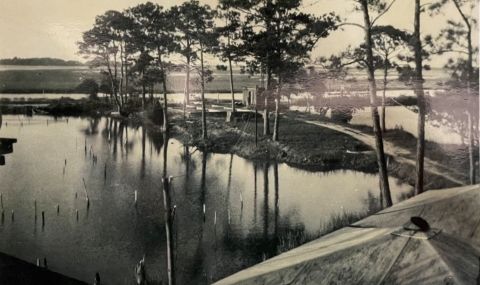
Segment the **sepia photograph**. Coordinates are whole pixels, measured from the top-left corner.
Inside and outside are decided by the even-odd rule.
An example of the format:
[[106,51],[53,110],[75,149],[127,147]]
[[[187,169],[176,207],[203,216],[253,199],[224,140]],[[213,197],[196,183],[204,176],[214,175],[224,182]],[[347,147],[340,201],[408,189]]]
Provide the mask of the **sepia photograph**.
[[0,0],[0,285],[193,285],[440,284],[480,285],[479,40],[479,2],[475,0],[7,0]]

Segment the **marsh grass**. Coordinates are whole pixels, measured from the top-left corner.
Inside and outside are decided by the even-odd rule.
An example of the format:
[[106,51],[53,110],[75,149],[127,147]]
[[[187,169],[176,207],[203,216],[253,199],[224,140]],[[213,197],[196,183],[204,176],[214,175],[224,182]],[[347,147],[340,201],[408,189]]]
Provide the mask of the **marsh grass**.
[[303,229],[297,229],[284,232],[278,238],[277,255],[295,248],[340,229],[350,225],[370,215],[370,211],[366,210],[366,211],[353,212],[345,211],[337,213],[333,213],[326,219],[321,222],[320,227],[317,231],[311,232],[306,231]]

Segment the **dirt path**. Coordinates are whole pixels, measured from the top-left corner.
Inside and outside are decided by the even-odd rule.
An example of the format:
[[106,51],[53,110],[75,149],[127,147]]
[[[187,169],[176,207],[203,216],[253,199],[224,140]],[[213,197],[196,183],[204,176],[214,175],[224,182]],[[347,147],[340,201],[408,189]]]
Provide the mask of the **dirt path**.
[[[375,139],[373,135],[366,134],[351,128],[341,125],[316,121],[312,121],[296,118],[296,120],[300,120],[307,123],[327,128],[347,134],[369,146],[375,150]],[[460,179],[461,174],[438,163],[427,158],[425,158],[424,163],[425,170],[436,175],[442,176],[451,181],[460,185],[465,185],[465,182]],[[386,154],[394,157],[397,162],[409,164],[415,166],[415,161],[405,156],[411,156],[412,154],[409,150],[393,145],[387,142],[384,142],[384,149]]]

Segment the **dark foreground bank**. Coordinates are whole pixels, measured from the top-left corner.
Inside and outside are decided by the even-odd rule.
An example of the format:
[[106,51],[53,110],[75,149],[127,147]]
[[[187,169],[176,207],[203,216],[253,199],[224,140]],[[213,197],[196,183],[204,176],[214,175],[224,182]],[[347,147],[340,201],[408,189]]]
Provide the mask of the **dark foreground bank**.
[[[0,284],[5,285],[40,285],[47,284],[52,285],[52,284],[75,285],[87,285],[87,283],[50,271],[43,267],[36,266],[36,265],[16,258],[0,252]],[[94,276],[92,276],[92,280],[94,280]]]

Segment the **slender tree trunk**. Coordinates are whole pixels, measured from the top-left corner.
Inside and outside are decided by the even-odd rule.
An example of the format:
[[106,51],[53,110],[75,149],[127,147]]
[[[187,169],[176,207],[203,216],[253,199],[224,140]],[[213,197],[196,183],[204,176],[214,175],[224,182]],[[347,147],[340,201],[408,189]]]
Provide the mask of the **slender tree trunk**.
[[[229,54],[228,58],[230,74],[230,85],[232,100],[232,117],[235,112],[235,105],[234,92],[233,73],[232,66],[232,62],[230,54]],[[228,46],[230,49],[230,35],[228,32]],[[228,16],[227,18],[227,26],[228,24]]]
[[361,0],[362,7],[364,18],[365,45],[367,57],[368,73],[368,77],[370,92],[371,114],[372,114],[373,128],[375,138],[377,161],[379,169],[379,175],[381,191],[384,193],[383,197],[385,200],[385,206],[388,207],[392,206],[392,201],[389,186],[386,162],[383,144],[382,135],[380,128],[380,122],[376,99],[376,86],[374,74],[373,56],[371,34],[371,26],[368,9],[368,4],[367,0]]
[[124,55],[123,44],[124,43],[120,42],[120,69],[121,77],[120,92],[120,96],[122,104],[123,105],[125,105],[125,100],[123,96],[124,89],[123,88],[123,82],[125,78],[124,71]]
[[[467,93],[470,100],[472,94],[471,90],[471,85],[473,78],[473,49],[471,37],[472,31],[470,23],[461,10],[456,1],[454,1],[456,6],[465,22],[468,30],[467,33],[468,55],[468,68],[467,89]],[[476,183],[475,170],[475,165],[473,153],[474,149],[473,123],[473,115],[471,109],[467,109],[468,118],[468,122],[469,148],[470,178],[470,182],[472,185]]]
[[[473,94],[471,92],[471,85],[473,77],[473,57],[472,34],[472,26],[469,20],[465,15],[460,7],[459,0],[452,0],[458,12],[467,26],[467,38],[468,60],[467,64],[468,72],[467,87],[467,91],[469,100]],[[469,142],[468,142],[470,162],[470,183],[475,185],[475,163],[473,160],[474,139],[473,136],[473,115],[471,110],[467,110],[468,120],[468,132]],[[479,152],[480,150],[480,142],[479,144]],[[478,122],[480,127],[480,120],[479,122]]]
[[234,87],[233,74],[231,58],[229,56],[228,62],[229,60],[230,77],[230,85],[232,100],[231,104],[232,108],[232,116],[234,112],[235,114],[235,104],[234,91]]
[[415,0],[415,8],[414,31],[414,36],[415,44],[414,42],[415,60],[416,67],[415,74],[415,92],[417,96],[419,113],[418,114],[418,135],[416,155],[416,171],[417,177],[415,185],[415,194],[417,195],[424,192],[423,182],[424,178],[424,164],[425,142],[425,117],[426,113],[425,106],[425,99],[423,86],[422,63],[422,49],[420,37],[420,0]]
[[279,119],[280,121],[279,113],[279,101],[281,94],[281,90],[282,86],[281,83],[281,79],[279,78],[278,92],[277,97],[275,100],[275,112],[274,131],[272,140],[274,141],[278,141],[279,127]]
[[207,131],[206,114],[206,110],[204,92],[205,81],[204,78],[204,70],[203,51],[203,47],[201,42],[200,45],[201,65],[201,90],[202,110],[202,128],[203,134],[202,136],[205,143],[207,140]]
[[164,103],[163,118],[164,116],[164,131],[168,131],[168,122],[167,103],[167,93],[166,76],[164,67],[163,62],[161,58],[161,55],[160,50],[158,50],[159,60],[161,70],[162,74],[162,79]]
[[386,65],[385,64],[384,73],[383,87],[382,102],[382,109],[381,126],[382,132],[385,133],[386,131],[386,109],[385,105],[386,95],[387,82],[388,70]]
[[[185,89],[185,99],[186,105],[189,105],[190,103],[189,95],[190,89],[189,87],[190,83],[190,62],[191,60],[190,55],[187,55],[186,57],[187,65],[186,70]],[[188,42],[187,41],[187,45],[188,49],[190,47]]]
[[265,90],[265,101],[264,118],[264,135],[267,136],[270,134],[269,125],[269,120],[268,103],[268,90]]
[[279,121],[279,99],[277,98],[275,98],[275,114],[274,127],[272,140],[274,141],[278,141],[278,137]]
[[145,84],[145,72],[143,69],[142,74],[142,110],[145,111],[145,102],[146,98],[145,93],[146,93]]
[[472,184],[472,185],[476,183],[475,174],[475,169],[473,153],[474,149],[474,145],[473,126],[473,117],[470,111],[467,112],[468,118],[468,129],[469,139],[469,161],[470,167],[469,171],[470,177],[470,184]]
[[127,101],[128,97],[128,65],[128,55],[126,49],[125,51],[125,62],[124,66],[125,72],[125,101]]
[[[270,135],[269,124],[269,120],[268,101],[268,97],[270,89],[271,81],[271,73],[270,68],[267,63],[266,71],[267,75],[267,81],[266,90],[264,90],[265,98],[264,120],[264,135],[266,136]],[[268,55],[267,53],[267,57],[268,59]]]

